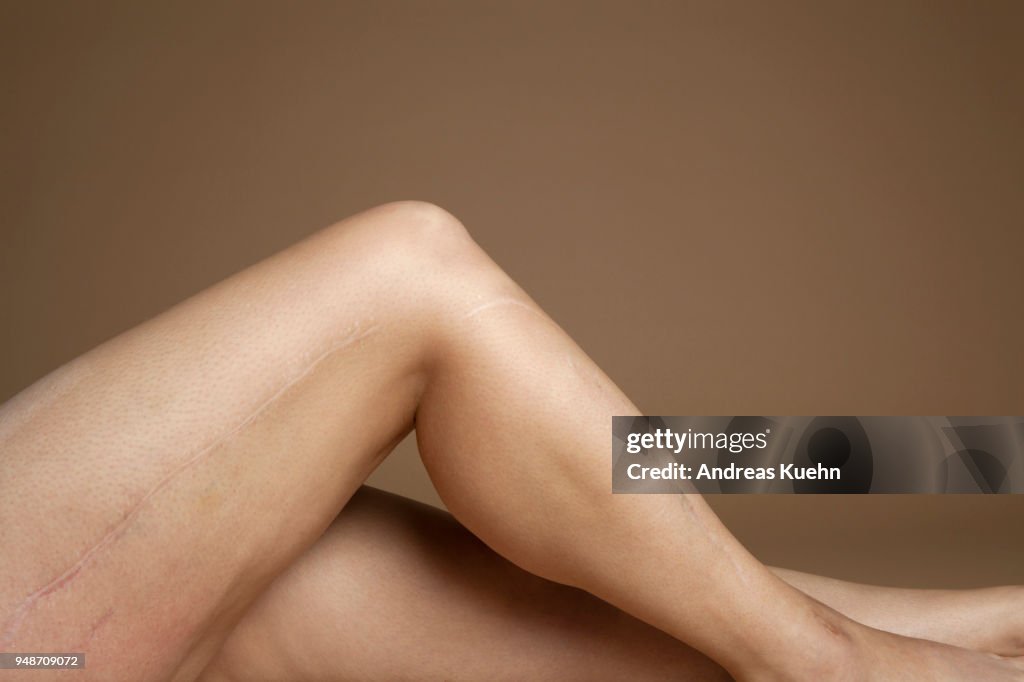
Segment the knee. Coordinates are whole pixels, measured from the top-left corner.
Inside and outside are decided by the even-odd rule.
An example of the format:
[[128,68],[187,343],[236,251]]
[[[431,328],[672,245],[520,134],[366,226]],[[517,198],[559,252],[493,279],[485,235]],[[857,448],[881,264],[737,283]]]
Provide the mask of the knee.
[[423,201],[408,200],[392,202],[375,207],[357,215],[354,219],[367,234],[368,239],[385,255],[405,267],[415,267],[419,260],[423,266],[435,266],[443,262],[451,263],[471,258],[479,249],[460,220],[444,209],[434,204]]
[[430,202],[415,200],[404,200],[381,205],[378,209],[393,216],[404,225],[410,236],[420,242],[425,240],[458,243],[463,243],[471,239],[468,232],[462,222],[446,209]]
[[374,281],[380,282],[390,293],[419,307],[436,310],[453,311],[497,290],[507,291],[515,287],[512,282],[476,243],[460,220],[439,206],[424,201],[399,201],[372,208],[331,228],[340,240],[351,246],[358,244],[359,259]]

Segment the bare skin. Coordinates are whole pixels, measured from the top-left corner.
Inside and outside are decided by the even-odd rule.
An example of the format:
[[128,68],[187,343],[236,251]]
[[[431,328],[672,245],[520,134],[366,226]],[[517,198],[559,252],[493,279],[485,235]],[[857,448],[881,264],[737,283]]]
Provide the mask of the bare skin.
[[[498,556],[443,511],[367,487],[357,493],[322,538],[274,583],[248,612],[202,678],[207,681],[383,679],[394,680],[686,680],[692,682],[729,680],[727,672],[693,649],[581,591],[546,581],[523,571]],[[853,584],[782,569],[771,569],[786,580],[841,611],[847,605],[874,627],[906,635],[926,629],[940,641],[961,642],[991,618],[990,609],[1021,609],[1021,597],[987,591],[900,590]],[[376,642],[401,642],[400,653],[390,646],[367,645]]]
[[248,612],[203,677],[205,682],[269,680],[508,680],[685,680],[693,682],[715,682],[731,679],[719,666],[689,647],[584,592],[533,576],[498,556],[444,512],[368,487],[357,493],[322,538],[279,578]]
[[0,414],[0,546],[36,548],[5,556],[0,568],[0,648],[7,650],[87,650],[90,667],[76,679],[196,679],[253,601],[321,535],[373,468],[414,425],[425,466],[454,517],[493,549],[528,572],[582,589],[703,652],[740,680],[837,679],[1023,680],[1021,663],[965,649],[901,637],[858,624],[785,583],[742,548],[698,496],[611,496],[607,455],[609,417],[639,412],[566,335],[474,244],[457,220],[433,206],[406,202],[380,207],[349,219],[215,286],[59,369],[4,405]]
[[864,625],[905,636],[970,648],[1010,657],[1024,656],[1024,588],[1017,586],[1004,586],[965,590],[910,589],[858,584],[781,568],[770,568],[775,574],[794,587]]

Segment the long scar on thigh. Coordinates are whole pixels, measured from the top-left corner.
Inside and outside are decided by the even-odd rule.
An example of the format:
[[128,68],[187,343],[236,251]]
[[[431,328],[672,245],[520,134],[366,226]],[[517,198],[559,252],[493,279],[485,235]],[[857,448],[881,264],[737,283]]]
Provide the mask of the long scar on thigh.
[[305,367],[290,378],[268,398],[261,403],[244,419],[208,444],[189,456],[179,465],[166,474],[131,506],[121,519],[117,522],[94,544],[83,552],[75,562],[57,576],[27,596],[4,623],[4,629],[0,639],[0,647],[6,647],[13,641],[25,619],[39,601],[60,591],[78,577],[85,568],[95,560],[102,550],[108,547],[125,534],[146,504],[174,479],[220,446],[229,441],[251,424],[293,386],[312,373],[317,366],[333,354],[365,339],[377,330],[377,326],[371,323],[365,330],[356,325],[345,338],[331,346],[307,363]]

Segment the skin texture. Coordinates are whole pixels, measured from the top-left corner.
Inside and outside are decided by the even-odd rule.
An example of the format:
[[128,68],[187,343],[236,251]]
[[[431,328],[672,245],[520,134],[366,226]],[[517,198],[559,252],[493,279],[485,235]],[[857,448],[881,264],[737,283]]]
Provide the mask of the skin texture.
[[456,219],[429,204],[401,201],[354,216],[217,285],[59,369],[4,405],[0,414],[0,544],[40,549],[6,556],[0,568],[0,648],[11,651],[87,649],[89,667],[75,679],[196,679],[256,597],[321,536],[372,469],[414,425],[427,471],[455,518],[495,551],[534,575],[584,590],[708,655],[738,679],[1023,679],[1019,663],[976,652],[899,637],[857,624],[781,580],[741,547],[698,496],[611,495],[607,450],[610,416],[639,412],[574,343],[476,246]]
[[[365,486],[359,490],[321,539],[280,577],[245,615],[202,678],[207,682],[370,679],[405,680],[687,680],[692,682],[731,679],[724,670],[691,648],[583,592],[532,576],[494,553],[444,511]],[[997,589],[958,591],[896,589],[854,584],[783,569],[771,569],[780,577],[816,598],[874,627],[906,635],[928,633],[930,638],[951,643],[979,637],[979,625],[1021,618],[1019,590]],[[1005,636],[976,642],[980,645],[1010,645]],[[401,642],[400,650],[376,643]]]
[[322,538],[265,593],[244,618],[202,678],[206,681],[383,679],[388,680],[664,680],[719,681],[731,679],[720,667],[689,647],[584,592],[532,576],[497,555],[443,511],[366,487],[357,493]]

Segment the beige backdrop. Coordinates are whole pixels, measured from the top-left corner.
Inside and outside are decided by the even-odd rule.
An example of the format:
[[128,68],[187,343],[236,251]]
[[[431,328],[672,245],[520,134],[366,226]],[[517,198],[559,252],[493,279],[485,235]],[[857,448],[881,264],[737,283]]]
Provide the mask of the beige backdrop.
[[[1023,414],[1024,254],[1024,3],[784,3],[582,2],[72,2],[61,2],[4,2],[0,8],[2,248],[0,252],[0,399],[8,397],[54,367],[240,268],[345,215],[383,201],[412,197],[437,202],[461,217],[479,241],[649,414]],[[850,578],[919,586],[1024,582],[1024,497],[717,498],[711,501],[734,531],[764,560]],[[375,485],[438,503],[409,441],[370,479]]]

